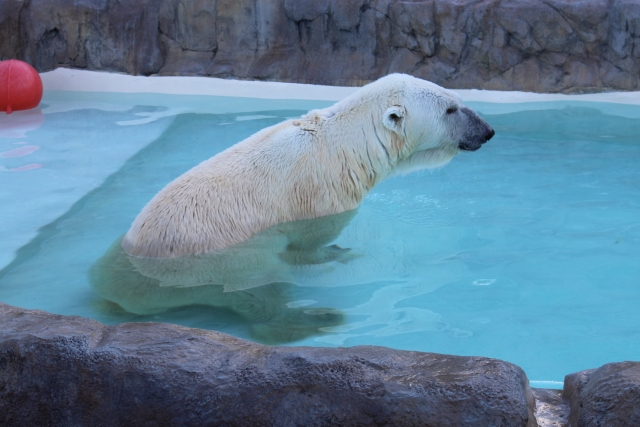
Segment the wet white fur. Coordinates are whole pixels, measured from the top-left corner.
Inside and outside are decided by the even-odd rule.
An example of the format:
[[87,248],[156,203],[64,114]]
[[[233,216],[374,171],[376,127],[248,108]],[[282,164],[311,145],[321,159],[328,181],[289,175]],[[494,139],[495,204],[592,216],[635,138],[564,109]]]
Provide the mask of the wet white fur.
[[420,169],[437,167],[447,163],[458,151],[457,142],[465,131],[464,126],[446,115],[447,108],[462,105],[455,94],[432,83],[403,74],[392,74],[364,87],[349,97],[324,110],[314,110],[299,119],[289,120],[263,130],[200,164],[168,184],[142,210],[123,239],[122,246],[129,255],[162,258],[203,253],[223,249],[246,240],[256,233],[278,223],[334,214],[357,208],[370,190],[388,175]]

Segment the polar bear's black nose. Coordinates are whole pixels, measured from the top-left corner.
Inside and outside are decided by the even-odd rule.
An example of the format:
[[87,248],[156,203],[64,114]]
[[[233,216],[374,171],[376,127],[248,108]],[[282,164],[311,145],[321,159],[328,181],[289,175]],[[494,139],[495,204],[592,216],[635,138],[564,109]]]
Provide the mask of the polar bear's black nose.
[[485,136],[485,142],[489,141],[495,134],[495,132],[493,128],[490,128],[488,133]]
[[476,151],[486,142],[492,138],[495,134],[494,129],[484,120],[473,111],[466,107],[461,108],[461,110],[466,119],[466,131],[458,146],[460,150],[469,151]]

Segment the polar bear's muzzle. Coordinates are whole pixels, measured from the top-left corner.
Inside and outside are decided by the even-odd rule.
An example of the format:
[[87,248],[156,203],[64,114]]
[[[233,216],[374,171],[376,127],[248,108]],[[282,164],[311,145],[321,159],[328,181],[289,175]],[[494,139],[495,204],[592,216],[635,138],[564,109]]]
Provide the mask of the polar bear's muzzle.
[[492,127],[472,110],[466,107],[461,107],[460,112],[466,122],[466,130],[461,141],[459,142],[458,147],[460,150],[469,151],[476,151],[486,142],[494,136],[495,132]]

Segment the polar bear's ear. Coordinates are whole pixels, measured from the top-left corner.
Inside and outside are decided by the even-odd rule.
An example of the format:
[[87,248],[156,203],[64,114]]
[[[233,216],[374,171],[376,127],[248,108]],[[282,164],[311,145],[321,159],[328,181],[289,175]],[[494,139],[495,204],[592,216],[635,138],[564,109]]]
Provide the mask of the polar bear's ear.
[[403,107],[395,105],[388,108],[385,112],[383,116],[383,123],[385,127],[394,132],[401,135],[404,122],[405,111]]

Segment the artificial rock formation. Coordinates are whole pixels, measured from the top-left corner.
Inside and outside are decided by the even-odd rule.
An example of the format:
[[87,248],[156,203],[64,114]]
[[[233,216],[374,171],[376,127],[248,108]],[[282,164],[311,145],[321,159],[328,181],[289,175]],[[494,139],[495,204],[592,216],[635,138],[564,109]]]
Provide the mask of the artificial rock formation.
[[109,327],[88,319],[55,315],[11,307],[0,303],[0,424],[4,426],[47,425],[152,426],[431,426],[470,426],[535,427],[534,399],[525,374],[515,365],[493,359],[401,351],[378,347],[333,348],[271,347],[255,344],[220,333],[163,324],[125,324]]
[[570,406],[569,427],[631,427],[640,426],[640,362],[624,362],[607,364],[599,368],[579,372],[565,376],[564,397]]
[[338,85],[360,85],[392,72],[406,72],[450,88],[469,88],[547,92],[578,92],[640,89],[640,2],[635,0],[197,0],[4,0],[0,4],[0,59],[15,58],[27,61],[40,71],[49,71],[59,66],[147,75],[194,75]]

